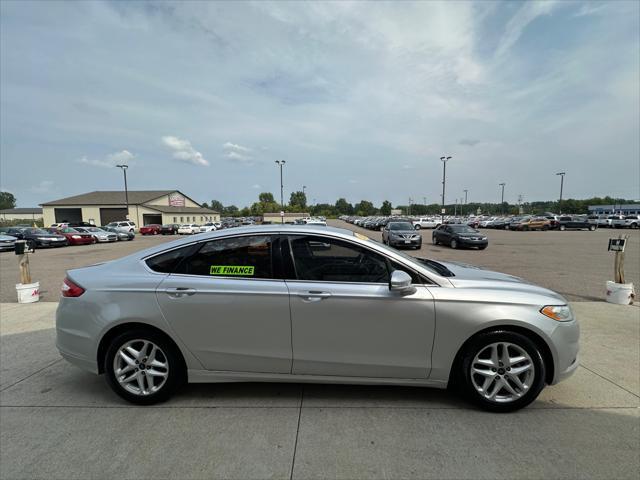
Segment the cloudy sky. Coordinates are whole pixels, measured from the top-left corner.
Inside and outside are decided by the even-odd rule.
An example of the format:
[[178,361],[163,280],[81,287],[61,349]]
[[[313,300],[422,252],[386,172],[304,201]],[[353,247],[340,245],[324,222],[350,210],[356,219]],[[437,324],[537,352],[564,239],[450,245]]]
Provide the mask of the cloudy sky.
[[447,201],[469,192],[469,200],[500,201],[498,183],[506,182],[506,199],[514,203],[520,193],[527,200],[558,198],[558,171],[566,171],[565,196],[580,198],[594,195],[639,198],[640,64],[639,2],[424,2],[411,3],[195,2],[10,2],[0,2],[0,188],[14,192],[21,207],[87,191],[122,189],[122,173],[113,165],[129,163],[129,189],[179,189],[201,202],[214,198],[241,206],[254,201],[260,191],[279,192],[279,175],[274,159],[285,159],[285,195],[306,185],[310,201],[333,202],[339,197],[398,203],[439,201],[443,154],[454,156],[447,166]]

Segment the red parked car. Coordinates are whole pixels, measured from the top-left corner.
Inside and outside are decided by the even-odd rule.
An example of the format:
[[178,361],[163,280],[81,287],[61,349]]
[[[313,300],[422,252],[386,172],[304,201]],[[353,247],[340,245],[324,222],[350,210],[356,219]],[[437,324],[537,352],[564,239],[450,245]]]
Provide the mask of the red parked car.
[[156,235],[160,233],[161,233],[161,227],[163,226],[156,224],[149,224],[151,225],[147,225],[140,227],[139,231],[141,235]]
[[90,234],[81,232],[71,227],[56,228],[49,229],[52,233],[56,233],[62,235],[66,238],[69,245],[84,245],[91,244],[95,243],[95,238]]

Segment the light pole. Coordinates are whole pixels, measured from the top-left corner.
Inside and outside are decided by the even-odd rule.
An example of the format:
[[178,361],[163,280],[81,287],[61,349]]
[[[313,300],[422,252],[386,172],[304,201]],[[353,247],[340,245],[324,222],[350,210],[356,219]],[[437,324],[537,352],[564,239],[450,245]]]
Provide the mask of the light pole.
[[[278,166],[279,164],[280,172],[280,179],[281,201],[281,211],[284,212],[283,187],[283,167],[286,162],[285,160],[276,160],[275,162]],[[284,218],[282,214],[281,217],[281,223],[284,223]]]
[[504,215],[504,190],[506,183],[501,183],[498,185],[502,187],[501,202],[501,215]]
[[[463,190],[465,194],[464,201],[465,211],[466,209],[467,203],[467,199],[468,191],[469,190],[465,189]],[[464,215],[464,212],[463,213]]]
[[559,214],[562,214],[561,207],[562,198],[563,192],[563,183],[566,172],[560,172],[556,173],[556,175],[561,177],[560,193],[559,202],[559,206],[558,204],[559,210]]
[[452,158],[451,156],[442,156],[444,157],[440,157],[440,159],[443,163],[443,169],[442,192],[442,203],[441,218],[441,222],[444,223],[445,203],[445,193],[446,171],[446,162]]
[[117,168],[121,168],[123,172],[124,176],[125,197],[126,207],[126,218],[128,221],[129,217],[129,209],[128,196],[127,177],[127,173],[128,165],[124,164],[119,164],[121,165],[116,165]]

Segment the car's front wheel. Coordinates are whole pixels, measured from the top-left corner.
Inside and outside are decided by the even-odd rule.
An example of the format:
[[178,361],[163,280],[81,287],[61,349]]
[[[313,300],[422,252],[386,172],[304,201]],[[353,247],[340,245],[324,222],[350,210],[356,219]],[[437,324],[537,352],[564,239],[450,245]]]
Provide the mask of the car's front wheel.
[[460,387],[465,397],[487,410],[498,412],[508,412],[523,408],[535,400],[545,386],[545,366],[541,351],[536,343],[523,334],[506,331],[493,331],[481,334],[474,338],[464,350],[457,374]]
[[458,247],[458,243],[456,239],[452,239],[450,242],[450,247],[453,249],[457,249]]
[[439,243],[439,242],[436,236],[433,236],[432,239],[432,244],[434,245],[438,245]]
[[184,363],[180,354],[172,343],[160,334],[150,331],[135,329],[119,335],[109,345],[104,361],[106,376],[108,382],[114,392],[126,400],[133,403],[147,405],[164,401],[169,398],[184,381],[186,377]]

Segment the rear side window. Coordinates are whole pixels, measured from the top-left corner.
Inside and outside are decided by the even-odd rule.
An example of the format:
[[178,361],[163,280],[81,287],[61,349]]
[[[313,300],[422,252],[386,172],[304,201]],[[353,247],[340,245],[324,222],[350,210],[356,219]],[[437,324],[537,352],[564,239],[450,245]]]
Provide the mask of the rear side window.
[[242,279],[251,278],[265,279],[273,278],[272,251],[272,238],[268,235],[257,235],[218,239],[203,243],[201,247],[197,252],[181,263],[175,273],[191,275],[208,276],[215,278],[221,277]]
[[146,260],[147,266],[152,270],[159,273],[173,273],[180,261],[187,257],[194,249],[193,245],[191,245],[186,247],[180,248],[154,256]]

